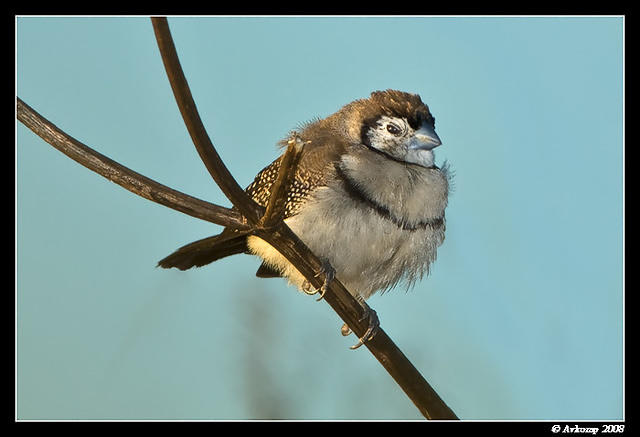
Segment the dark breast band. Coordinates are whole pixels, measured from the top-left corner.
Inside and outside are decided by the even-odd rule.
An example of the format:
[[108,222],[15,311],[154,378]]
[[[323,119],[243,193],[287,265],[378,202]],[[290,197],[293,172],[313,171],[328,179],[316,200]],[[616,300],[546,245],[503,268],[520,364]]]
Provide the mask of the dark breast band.
[[403,230],[412,231],[429,228],[435,229],[443,226],[444,222],[443,216],[436,218],[418,222],[414,224],[410,224],[392,214],[388,208],[372,199],[362,190],[356,184],[337,163],[334,166],[337,176],[342,182],[346,193],[354,200],[364,204],[376,212],[381,217],[390,221]]

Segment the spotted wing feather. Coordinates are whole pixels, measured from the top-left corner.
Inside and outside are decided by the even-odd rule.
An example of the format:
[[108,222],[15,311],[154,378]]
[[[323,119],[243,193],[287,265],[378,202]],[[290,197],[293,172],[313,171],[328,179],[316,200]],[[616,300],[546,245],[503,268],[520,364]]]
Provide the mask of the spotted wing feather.
[[[284,218],[288,218],[297,214],[309,195],[317,188],[325,183],[326,166],[332,161],[325,156],[324,159],[313,149],[308,152],[303,154],[301,161],[297,169],[293,180],[287,192],[287,197],[285,203]],[[271,194],[271,190],[277,178],[281,163],[282,155],[258,173],[254,180],[245,190],[252,199],[262,206],[266,206],[269,200]]]
[[[297,214],[307,198],[315,189],[325,183],[326,168],[333,160],[338,158],[343,148],[324,141],[317,141],[306,146],[296,171],[295,177],[288,190],[284,213],[284,219]],[[194,267],[199,267],[227,256],[242,253],[248,253],[246,235],[238,235],[232,229],[226,228],[221,234],[194,242],[180,248],[170,255],[159,262],[159,266],[166,268],[174,267],[184,270]],[[272,188],[277,178],[282,156],[258,173],[254,180],[245,190],[252,199],[262,206],[267,206]],[[258,270],[257,275],[261,277],[274,277],[280,274],[265,266]]]

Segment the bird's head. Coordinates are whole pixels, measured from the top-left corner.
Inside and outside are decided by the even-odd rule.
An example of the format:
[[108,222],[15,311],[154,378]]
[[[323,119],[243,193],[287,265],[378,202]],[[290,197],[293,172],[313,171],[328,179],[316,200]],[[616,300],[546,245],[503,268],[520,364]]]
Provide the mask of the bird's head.
[[348,128],[354,140],[374,151],[381,153],[394,160],[419,165],[425,167],[432,167],[435,159],[433,149],[442,143],[435,131],[435,120],[428,108],[422,101],[419,95],[394,90],[374,91],[369,98],[358,100],[343,108],[343,113],[349,124]]

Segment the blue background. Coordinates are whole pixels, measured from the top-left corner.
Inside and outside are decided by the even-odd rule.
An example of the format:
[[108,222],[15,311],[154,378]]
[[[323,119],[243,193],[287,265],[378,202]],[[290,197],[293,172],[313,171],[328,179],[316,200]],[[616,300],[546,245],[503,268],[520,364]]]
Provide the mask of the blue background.
[[[369,299],[385,330],[461,419],[623,419],[623,17],[176,17],[169,25],[201,116],[224,161],[243,187],[278,154],[275,143],[300,122],[328,114],[376,89],[394,88],[419,93],[434,113],[443,146],[436,150],[437,164],[448,160],[457,174],[447,213],[447,237],[429,276],[407,293],[401,288]],[[185,243],[217,233],[220,228],[134,196],[65,157],[17,123],[17,419],[421,419],[418,411],[367,350],[349,351],[356,338],[340,336],[341,321],[327,304],[297,292],[280,279],[261,280],[253,276],[260,260],[243,254],[188,273],[155,268],[157,261]],[[111,158],[168,186],[224,206],[230,206],[199,160],[173,100],[148,17],[18,17],[17,22],[17,95],[66,132]]]

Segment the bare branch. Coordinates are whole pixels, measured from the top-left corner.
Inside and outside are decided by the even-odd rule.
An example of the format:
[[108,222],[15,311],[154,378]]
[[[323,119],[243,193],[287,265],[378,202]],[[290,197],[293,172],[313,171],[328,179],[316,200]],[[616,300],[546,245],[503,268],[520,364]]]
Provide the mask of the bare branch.
[[162,17],[151,18],[163,62],[177,103],[188,131],[200,156],[208,171],[227,197],[246,219],[251,224],[256,224],[264,209],[253,201],[238,184],[222,161],[214,147],[205,129],[201,120],[179,61],[166,18]]
[[[202,126],[173,44],[166,17],[151,18],[162,57],[177,102],[200,155],[212,176],[231,200],[245,215],[256,213],[246,202],[247,194],[235,192],[238,185],[221,161]],[[291,262],[315,288],[319,288],[324,284],[319,274],[322,270],[322,263],[287,226],[282,219],[277,223],[276,218],[279,204],[283,205],[287,199],[278,198],[285,194],[284,186],[286,181],[295,170],[295,162],[302,148],[290,143],[278,175],[277,184],[272,191],[268,206],[269,215],[256,221],[252,218],[250,222],[258,225],[254,230],[255,234],[269,243]],[[458,419],[406,357],[380,328],[373,339],[364,343],[382,364],[427,419]],[[330,282],[324,298],[358,337],[364,335],[368,327],[366,315],[369,309],[366,303],[362,305],[350,294],[338,280],[334,279]],[[277,224],[268,228],[259,225],[265,222]]]
[[287,200],[286,195],[287,189],[294,179],[296,168],[301,157],[304,146],[304,142],[296,135],[288,141],[288,146],[280,161],[280,165],[277,178],[272,187],[268,203],[264,214],[260,220],[259,226],[269,228],[282,221]]
[[[424,417],[428,419],[453,420],[459,419],[454,413],[385,332],[381,326],[373,338],[364,344],[387,371],[416,406]],[[283,224],[277,228],[266,231],[259,231],[255,233],[277,249],[290,262],[317,288],[321,287],[323,282],[316,273],[322,270],[322,263],[287,226]],[[363,316],[368,307],[366,303],[360,304],[336,278],[330,283],[324,299],[351,329],[359,337],[363,336],[368,327],[366,320]]]
[[[242,190],[221,160],[203,127],[181,68],[165,18],[152,18],[154,28],[165,67],[177,102],[190,134],[205,165],[216,182],[239,211],[225,208],[206,202],[169,188],[135,172],[98,153],[64,133],[18,98],[17,103],[17,116],[19,120],[47,142],[79,163],[138,195],[198,218],[257,235],[269,243],[287,258],[314,287],[319,288],[324,284],[319,274],[322,270],[322,263],[286,225],[282,219],[283,197],[286,185],[295,171],[302,148],[291,143],[283,158],[283,162],[265,214],[264,209],[258,205]],[[458,419],[455,415],[384,331],[380,328],[374,337],[365,344],[427,419]],[[368,326],[364,316],[369,308],[366,303],[361,305],[344,287],[339,280],[335,279],[329,283],[324,299],[358,336],[363,336]]]
[[247,225],[238,211],[222,207],[185,194],[161,184],[123,166],[83,144],[65,133],[52,123],[34,110],[19,98],[17,98],[17,118],[37,135],[55,148],[82,165],[138,195],[147,199],[200,219],[221,225],[239,229],[246,229]]

